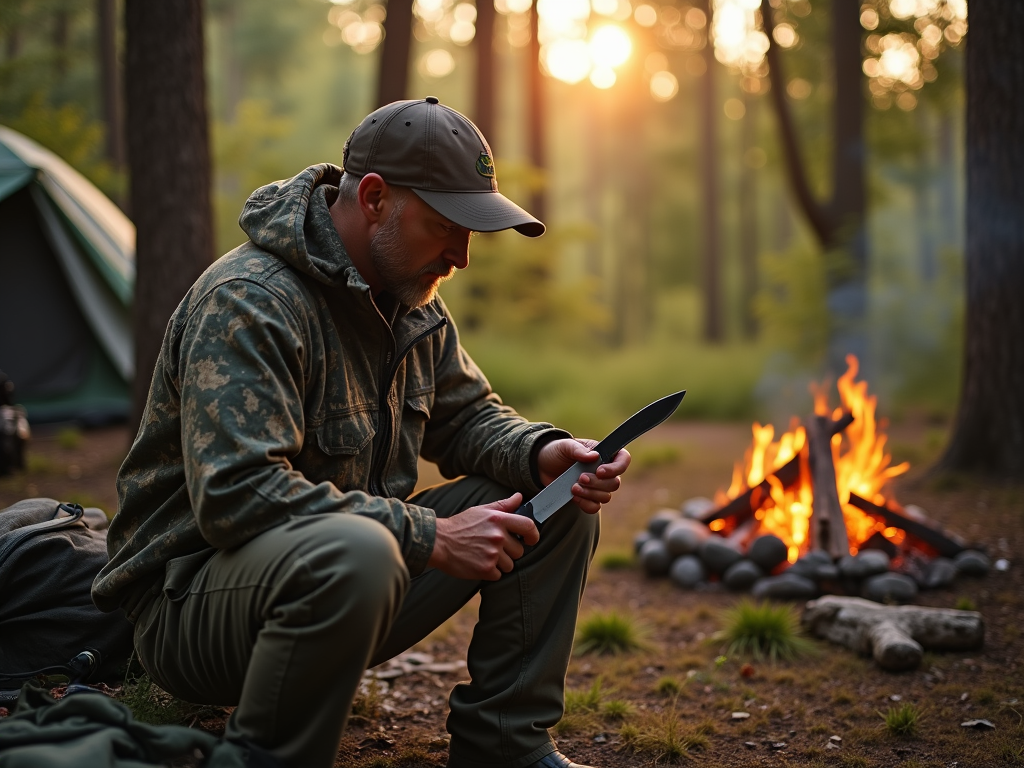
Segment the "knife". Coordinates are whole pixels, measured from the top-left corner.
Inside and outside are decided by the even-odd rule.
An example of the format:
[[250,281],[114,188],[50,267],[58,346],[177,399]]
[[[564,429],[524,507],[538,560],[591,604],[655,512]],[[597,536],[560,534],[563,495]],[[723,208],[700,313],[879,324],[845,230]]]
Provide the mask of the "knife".
[[588,463],[578,462],[566,470],[530,500],[518,508],[515,513],[532,519],[539,525],[572,499],[572,487],[583,473],[592,473],[602,464],[609,462],[617,452],[638,437],[662,423],[672,415],[686,394],[685,390],[664,397],[648,405],[622,423],[592,449],[600,454],[600,460]]

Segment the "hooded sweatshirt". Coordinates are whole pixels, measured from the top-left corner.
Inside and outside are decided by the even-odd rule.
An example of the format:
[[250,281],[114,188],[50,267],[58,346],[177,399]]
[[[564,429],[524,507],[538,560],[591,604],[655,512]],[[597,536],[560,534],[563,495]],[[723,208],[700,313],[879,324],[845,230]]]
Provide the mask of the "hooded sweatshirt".
[[347,254],[328,212],[342,170],[324,163],[257,190],[246,203],[239,222],[250,240],[218,260],[198,279],[177,308],[167,326],[138,435],[117,476],[119,507],[108,532],[109,563],[94,580],[93,599],[102,610],[123,607],[133,619],[162,586],[165,565],[178,557],[200,562],[219,549],[232,549],[295,516],[328,513],[360,514],[378,520],[395,536],[411,576],[423,571],[436,538],[434,511],[405,502],[417,483],[417,456],[436,463],[445,478],[477,473],[529,495],[541,489],[530,455],[542,442],[569,435],[546,424],[530,423],[502,403],[459,342],[456,329],[440,297],[415,310],[394,303],[385,316]]

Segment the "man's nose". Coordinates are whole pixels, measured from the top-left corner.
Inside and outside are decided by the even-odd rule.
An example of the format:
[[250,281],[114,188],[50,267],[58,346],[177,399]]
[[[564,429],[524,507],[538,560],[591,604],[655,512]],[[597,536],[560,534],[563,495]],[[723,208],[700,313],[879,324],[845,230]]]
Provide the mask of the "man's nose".
[[460,233],[454,242],[450,243],[445,252],[445,259],[457,269],[465,269],[469,263],[469,249],[470,233],[467,229],[464,233]]

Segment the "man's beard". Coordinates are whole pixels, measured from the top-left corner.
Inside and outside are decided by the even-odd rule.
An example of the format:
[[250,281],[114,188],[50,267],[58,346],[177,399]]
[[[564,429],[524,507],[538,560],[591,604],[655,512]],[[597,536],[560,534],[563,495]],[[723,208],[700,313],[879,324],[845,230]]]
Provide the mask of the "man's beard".
[[[402,303],[411,308],[421,307],[430,302],[435,296],[439,285],[454,274],[454,267],[443,261],[429,265],[412,274],[409,265],[413,263],[413,258],[402,238],[399,221],[405,204],[405,198],[399,198],[385,223],[379,227],[371,241],[369,250],[371,260],[386,289]],[[425,283],[422,276],[430,274],[437,278],[431,282]]]

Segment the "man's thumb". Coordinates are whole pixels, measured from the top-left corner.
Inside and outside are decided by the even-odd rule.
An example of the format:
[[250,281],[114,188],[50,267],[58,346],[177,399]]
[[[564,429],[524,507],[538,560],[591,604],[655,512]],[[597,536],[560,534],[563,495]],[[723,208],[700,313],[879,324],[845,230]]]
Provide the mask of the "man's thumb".
[[513,512],[521,506],[523,498],[521,493],[517,492],[509,497],[492,503],[491,507],[498,511],[507,512]]

